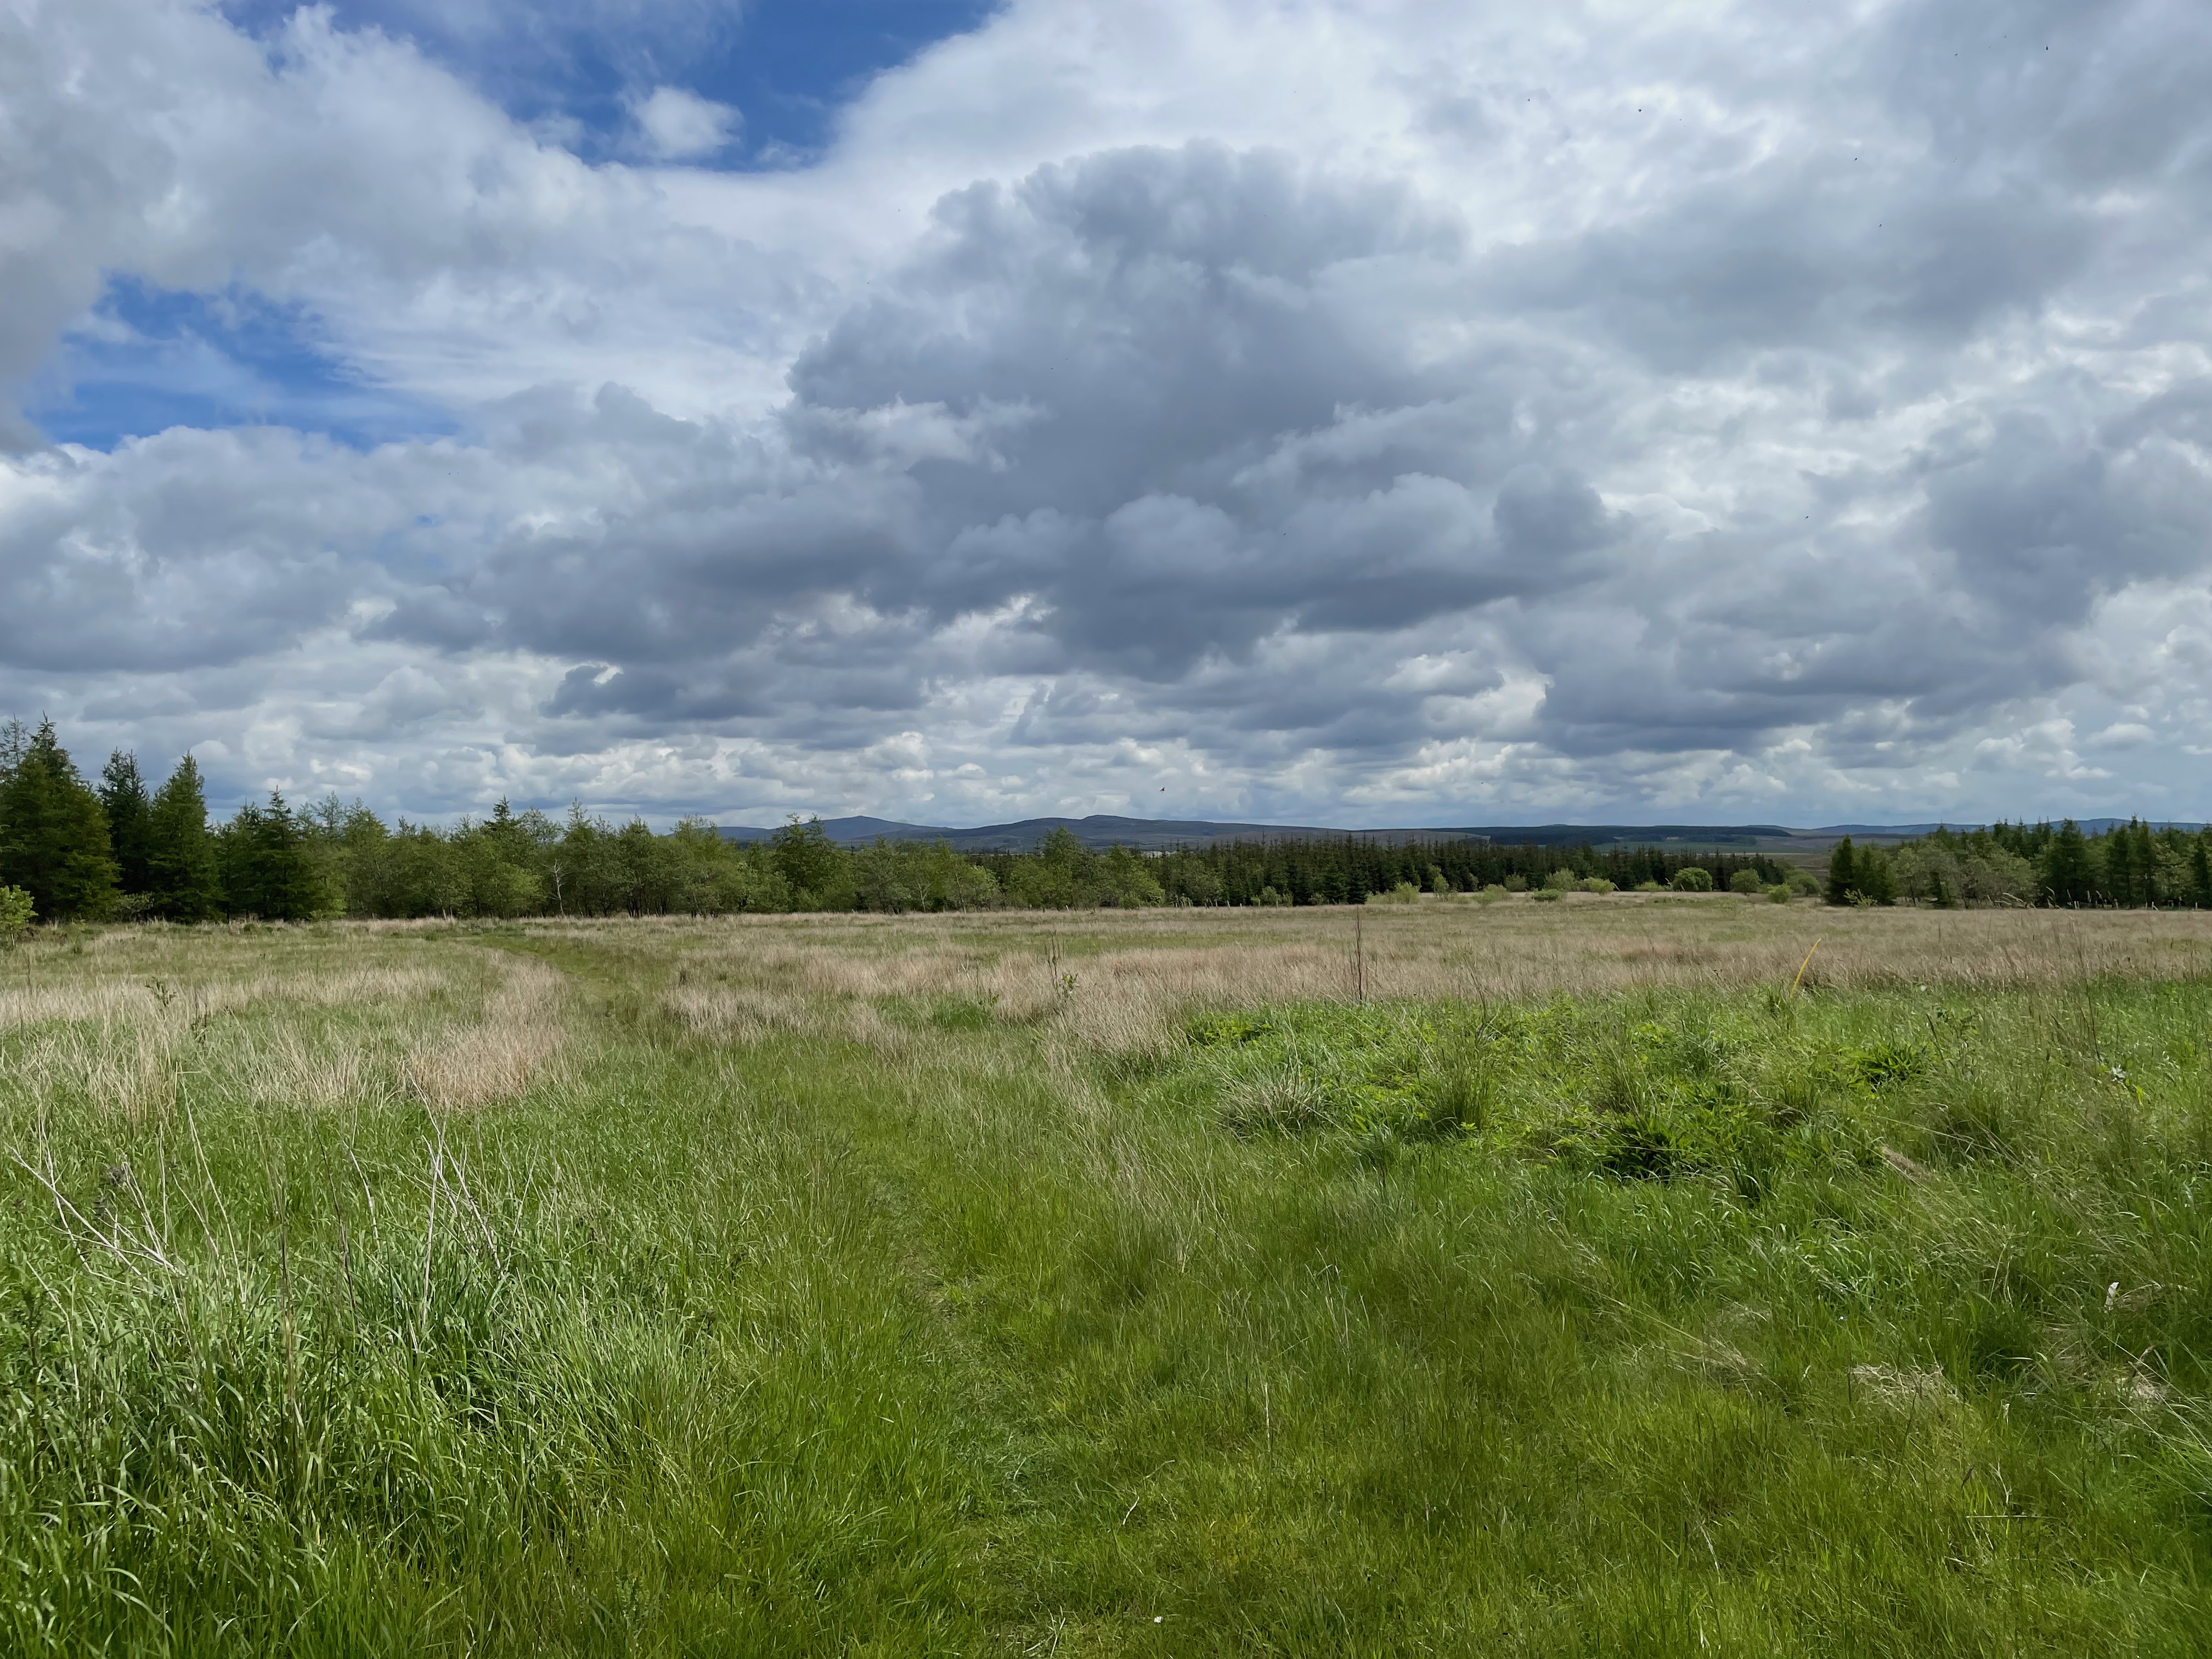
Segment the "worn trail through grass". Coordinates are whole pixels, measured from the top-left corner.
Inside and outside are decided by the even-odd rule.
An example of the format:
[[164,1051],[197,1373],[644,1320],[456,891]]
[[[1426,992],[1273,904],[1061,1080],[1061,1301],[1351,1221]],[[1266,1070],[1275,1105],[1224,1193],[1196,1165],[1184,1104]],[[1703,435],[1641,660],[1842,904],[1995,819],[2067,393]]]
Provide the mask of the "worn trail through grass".
[[[33,1014],[0,1033],[0,1120],[19,1158],[0,1223],[0,1391],[18,1448],[0,1483],[0,1614],[17,1651],[2190,1653],[2212,1616],[2212,1453],[2205,1409],[2212,1330],[2212,994],[2191,975],[1989,975],[1987,951],[1910,984],[1657,983],[1568,995],[1280,996],[1111,966],[1111,926],[951,932],[919,920],[903,933],[613,927],[233,936],[107,935],[13,969]],[[1660,913],[1678,953],[1720,949],[1699,933],[1778,926],[1750,908]],[[371,991],[304,996],[343,960]],[[1335,939],[1289,936],[1293,981]],[[1455,970],[1446,936],[1404,957]],[[848,951],[796,976],[785,956]]]

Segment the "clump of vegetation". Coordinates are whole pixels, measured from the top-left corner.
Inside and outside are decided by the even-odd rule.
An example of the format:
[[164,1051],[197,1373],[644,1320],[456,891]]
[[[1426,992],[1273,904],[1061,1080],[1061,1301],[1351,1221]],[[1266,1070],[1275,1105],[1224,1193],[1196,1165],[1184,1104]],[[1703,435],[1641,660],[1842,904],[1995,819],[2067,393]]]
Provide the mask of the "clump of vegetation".
[[1709,892],[1713,890],[1714,884],[1711,872],[1698,866],[1686,866],[1674,872],[1668,884],[1674,890],[1680,892]]
[[29,894],[16,886],[0,886],[0,945],[11,945],[16,942],[29,927],[35,916],[34,906]]

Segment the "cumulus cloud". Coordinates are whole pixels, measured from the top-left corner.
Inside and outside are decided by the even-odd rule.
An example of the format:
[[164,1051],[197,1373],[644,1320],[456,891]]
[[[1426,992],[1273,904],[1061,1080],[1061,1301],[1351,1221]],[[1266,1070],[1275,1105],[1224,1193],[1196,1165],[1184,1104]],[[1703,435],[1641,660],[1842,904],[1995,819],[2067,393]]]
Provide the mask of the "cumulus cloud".
[[738,112],[730,106],[711,100],[681,88],[662,85],[630,104],[631,112],[648,153],[658,160],[693,161],[714,155],[731,143],[742,123]]
[[[487,105],[401,37],[346,31],[311,10],[258,42],[198,6],[0,3],[0,381],[40,373],[117,275],[191,291],[240,285],[306,311],[361,374],[446,413],[454,431],[362,449],[278,428],[161,432],[103,451],[48,448],[19,416],[0,477],[1,702],[76,715],[105,740],[220,744],[219,776],[458,811],[498,793],[756,816],[804,805],[956,820],[1094,806],[1459,822],[1602,812],[1814,817],[2105,809],[2205,815],[2197,729],[2212,699],[2212,251],[2211,23],[2185,5],[1972,10],[1905,0],[1850,13],[1565,9],[1536,29],[1506,12],[1437,4],[1017,4],[861,90],[820,160],[778,173],[586,162]],[[631,106],[644,160],[707,160],[735,136],[736,112],[663,84]]]

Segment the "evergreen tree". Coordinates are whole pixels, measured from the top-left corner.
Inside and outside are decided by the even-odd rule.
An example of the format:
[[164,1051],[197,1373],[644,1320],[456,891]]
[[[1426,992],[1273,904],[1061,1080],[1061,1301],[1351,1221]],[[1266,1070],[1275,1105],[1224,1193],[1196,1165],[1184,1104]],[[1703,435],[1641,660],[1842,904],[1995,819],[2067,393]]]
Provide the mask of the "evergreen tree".
[[112,752],[104,768],[99,793],[107,822],[112,850],[122,892],[127,895],[144,895],[149,890],[149,841],[150,805],[148,793],[134,754],[120,750]]
[[2044,848],[2040,878],[2051,903],[2075,904],[2092,899],[2095,890],[2096,878],[2091,853],[2082,832],[2072,819],[2063,821]]
[[50,920],[102,915],[115,897],[116,875],[105,815],[98,795],[85,783],[68,754],[58,745],[51,720],[46,720],[21,746],[0,785],[0,885],[14,885],[29,893],[39,916]]
[[220,913],[220,893],[215,845],[209,830],[204,789],[195,760],[187,753],[154,796],[148,811],[146,834],[147,895],[152,914],[178,922],[191,923],[210,920]]
[[2192,888],[2191,902],[2197,908],[2212,908],[2212,857],[2208,857],[2207,841],[2212,831],[2200,831],[2194,839],[2190,858]]
[[1857,890],[1856,859],[1850,837],[1847,836],[1840,840],[1832,853],[1825,902],[1834,906],[1849,903],[1850,894]]
[[232,914],[270,921],[309,920],[322,908],[314,867],[301,823],[278,792],[272,791],[265,807],[246,803],[217,836],[218,856],[225,908]]
[[2112,904],[2124,907],[2136,904],[2142,872],[2136,864],[2135,841],[2124,829],[2117,828],[2102,838],[2101,895]]

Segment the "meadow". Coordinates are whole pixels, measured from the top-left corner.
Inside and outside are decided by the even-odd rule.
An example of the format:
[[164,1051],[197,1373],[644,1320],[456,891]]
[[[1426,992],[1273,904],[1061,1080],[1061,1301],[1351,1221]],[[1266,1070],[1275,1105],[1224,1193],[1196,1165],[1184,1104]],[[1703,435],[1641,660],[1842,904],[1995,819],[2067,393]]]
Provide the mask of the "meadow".
[[2203,1652],[2212,1600],[2212,916],[2203,912],[1882,909],[1626,894],[1304,909],[48,928],[0,955],[0,1638],[9,1654],[2048,1654]]

